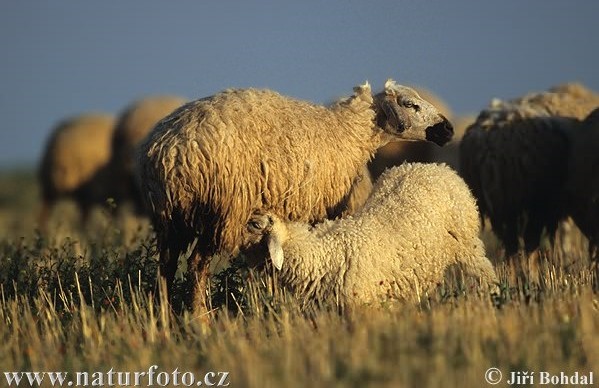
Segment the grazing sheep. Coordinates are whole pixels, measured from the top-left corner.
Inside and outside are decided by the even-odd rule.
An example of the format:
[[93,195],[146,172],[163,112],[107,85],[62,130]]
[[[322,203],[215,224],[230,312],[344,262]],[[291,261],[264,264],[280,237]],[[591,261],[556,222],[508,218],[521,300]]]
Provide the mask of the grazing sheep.
[[75,200],[82,214],[83,220],[87,218],[90,209],[93,205],[104,203],[107,199],[104,188],[104,183],[99,178],[101,170],[108,164],[110,157],[110,142],[114,128],[115,120],[113,116],[101,113],[87,113],[69,118],[57,124],[48,141],[38,169],[38,178],[41,186],[42,208],[40,216],[40,227],[44,230],[50,212],[56,201],[62,198],[71,197]]
[[431,104],[424,100],[413,90],[389,80],[383,92],[373,96],[368,83],[355,88],[354,96],[327,107],[286,97],[270,90],[232,89],[184,105],[159,123],[141,147],[139,158],[140,177],[146,202],[151,211],[160,251],[161,271],[170,285],[176,271],[178,258],[197,237],[197,241],[188,261],[188,270],[195,271],[197,278],[194,305],[195,310],[206,308],[205,299],[200,293],[206,288],[209,257],[218,251],[236,255],[243,242],[242,233],[253,208],[267,209],[285,219],[312,222],[339,215],[360,172],[377,148],[395,139],[429,140],[441,145],[451,139],[452,125]]
[[303,222],[285,222],[272,213],[259,212],[251,217],[247,225],[248,233],[253,237],[254,255],[266,244],[272,264],[280,270],[278,278],[302,299],[333,299],[343,306],[365,303],[374,303],[390,298],[415,301],[443,281],[445,271],[454,264],[461,264],[467,274],[478,277],[491,288],[498,281],[492,264],[485,256],[484,246],[479,237],[479,216],[474,199],[467,186],[454,170],[443,164],[406,163],[386,170],[376,182],[371,195],[362,209],[352,216],[311,226]]
[[599,152],[599,108],[593,111],[583,122],[579,131],[577,131],[573,139],[568,182],[566,186],[568,202],[570,206],[570,214],[577,225],[589,240],[589,248],[590,256],[594,263],[599,262]]
[[138,99],[127,106],[118,117],[112,139],[112,156],[110,167],[113,179],[112,184],[113,191],[112,196],[119,203],[128,200],[132,201],[138,214],[143,212],[142,198],[134,177],[134,166],[135,150],[156,124],[161,119],[186,102],[186,100],[180,97],[165,95],[159,95]]
[[522,98],[509,101],[494,100],[488,109],[482,111],[475,122],[467,129],[460,146],[460,172],[473,191],[483,216],[489,216],[493,229],[505,246],[507,255],[514,255],[519,249],[519,237],[524,240],[525,249],[530,253],[538,248],[543,230],[553,239],[559,222],[567,213],[563,196],[572,134],[577,129],[581,112],[590,110],[599,103],[598,98],[578,84],[566,84],[554,88],[547,92],[530,94]]

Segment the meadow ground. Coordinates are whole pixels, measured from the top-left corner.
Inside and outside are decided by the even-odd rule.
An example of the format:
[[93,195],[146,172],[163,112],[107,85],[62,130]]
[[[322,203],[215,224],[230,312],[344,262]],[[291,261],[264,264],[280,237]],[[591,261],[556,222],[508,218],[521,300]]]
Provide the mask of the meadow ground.
[[[186,280],[178,279],[179,294],[171,308],[156,296],[157,256],[149,224],[124,213],[111,219],[106,211],[96,211],[84,229],[77,230],[77,214],[71,203],[61,204],[54,214],[47,234],[36,232],[36,215],[39,209],[35,179],[30,171],[0,173],[0,387],[8,384],[6,372],[44,371],[67,372],[65,386],[69,380],[74,386],[88,374],[88,385],[124,382],[129,371],[129,386],[135,386],[136,371],[140,386],[159,385],[190,385],[193,372],[193,384],[261,387],[375,386],[380,387],[442,386],[483,387],[499,379],[495,367],[503,374],[498,386],[505,386],[513,371],[533,378],[512,385],[548,382],[581,382],[593,372],[594,385],[599,384],[599,301],[594,276],[589,267],[584,238],[569,224],[563,228],[556,248],[547,248],[537,259],[505,264],[500,247],[487,230],[484,235],[489,257],[494,261],[501,279],[501,296],[491,297],[453,271],[442,286],[416,305],[365,307],[340,314],[332,305],[302,306],[278,286],[272,274],[249,271],[241,263],[212,276],[213,309],[209,326],[182,308]],[[50,375],[45,374],[42,386],[50,386]],[[30,386],[25,374],[19,386]]]

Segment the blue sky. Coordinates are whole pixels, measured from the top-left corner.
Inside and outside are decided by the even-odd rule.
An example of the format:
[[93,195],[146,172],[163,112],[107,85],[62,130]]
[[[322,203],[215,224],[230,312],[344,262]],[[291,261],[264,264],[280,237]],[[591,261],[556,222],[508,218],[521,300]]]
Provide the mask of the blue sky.
[[50,1],[3,1],[0,7],[0,167],[36,163],[49,132],[55,123],[66,116],[92,110],[116,113],[132,100],[147,94],[166,93],[196,99],[229,87],[262,87],[274,89],[284,94],[321,103],[350,93],[353,86],[368,79],[376,90],[389,76],[404,84],[425,86],[438,94],[458,113],[477,113],[492,97],[509,98],[567,81],[579,81],[599,91],[599,29],[596,18],[599,13],[599,1],[526,1],[518,0],[496,1],[437,0],[427,1],[209,1],[69,1]]

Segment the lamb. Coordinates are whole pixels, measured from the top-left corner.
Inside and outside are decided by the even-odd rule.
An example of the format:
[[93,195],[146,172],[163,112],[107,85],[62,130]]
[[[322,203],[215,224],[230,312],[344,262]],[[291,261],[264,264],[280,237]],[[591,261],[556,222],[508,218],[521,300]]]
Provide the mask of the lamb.
[[424,100],[412,89],[388,80],[383,92],[373,96],[369,83],[354,88],[354,96],[327,107],[286,97],[270,90],[232,89],[186,104],[161,121],[142,145],[139,156],[139,176],[145,200],[151,212],[160,252],[161,272],[170,288],[177,268],[178,257],[197,238],[188,261],[188,270],[196,275],[193,306],[196,311],[206,308],[206,299],[201,294],[206,288],[209,258],[218,252],[235,255],[244,243],[242,234],[252,209],[259,208],[271,211],[284,219],[313,222],[335,217],[342,213],[360,172],[378,148],[394,139],[429,140],[441,145],[451,140],[452,126],[431,104]]
[[135,150],[157,123],[161,119],[186,102],[184,98],[168,95],[157,95],[141,98],[134,101],[124,108],[118,117],[112,139],[112,156],[109,169],[112,177],[111,196],[119,204],[126,201],[132,201],[136,211],[139,215],[144,213],[142,198],[134,174],[134,168]]
[[481,214],[489,217],[494,231],[504,244],[507,256],[513,256],[520,248],[520,237],[524,240],[525,249],[529,254],[538,248],[543,230],[547,231],[549,237],[553,240],[559,221],[566,217],[568,212],[563,198],[571,139],[578,127],[580,115],[599,104],[599,97],[576,84],[564,84],[551,89],[547,92],[530,94],[522,98],[509,101],[494,100],[489,107],[481,112],[475,122],[467,129],[460,146],[460,173],[471,188],[478,201]]
[[73,198],[79,207],[84,221],[87,217],[92,206],[104,203],[107,199],[104,189],[105,182],[101,182],[99,178],[100,173],[107,165],[111,156],[110,146],[115,120],[113,116],[105,113],[84,113],[63,120],[54,127],[52,134],[47,143],[38,170],[38,178],[41,188],[42,208],[39,221],[41,229],[45,229],[50,212],[57,201],[63,198]]
[[596,266],[599,261],[599,201],[599,181],[596,168],[599,164],[599,156],[597,152],[599,148],[599,107],[587,117],[581,125],[581,129],[576,134],[573,139],[571,157],[569,167],[569,177],[566,187],[570,213],[574,221],[589,240],[589,251],[591,259]]
[[400,166],[387,169],[376,182],[371,195],[362,209],[352,216],[332,221],[328,220],[312,226],[304,222],[287,222],[273,213],[258,211],[248,220],[247,231],[253,238],[254,247],[249,254],[254,255],[266,246],[272,263],[279,272],[277,276],[284,286],[288,287],[304,302],[308,300],[334,300],[342,306],[361,304],[375,304],[390,298],[417,302],[424,294],[443,281],[446,269],[455,264],[461,265],[466,274],[478,277],[484,285],[495,291],[498,281],[493,265],[485,255],[484,245],[479,238],[479,216],[474,198],[465,183],[454,170],[443,164],[404,163]]

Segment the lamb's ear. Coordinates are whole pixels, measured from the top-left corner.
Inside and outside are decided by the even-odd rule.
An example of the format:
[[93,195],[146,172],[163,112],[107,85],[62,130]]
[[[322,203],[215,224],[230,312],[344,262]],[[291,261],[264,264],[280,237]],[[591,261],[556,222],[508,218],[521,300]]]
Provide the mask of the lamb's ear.
[[281,270],[284,260],[284,255],[281,242],[280,242],[279,238],[272,235],[270,235],[267,242],[269,254],[272,262],[276,269]]

